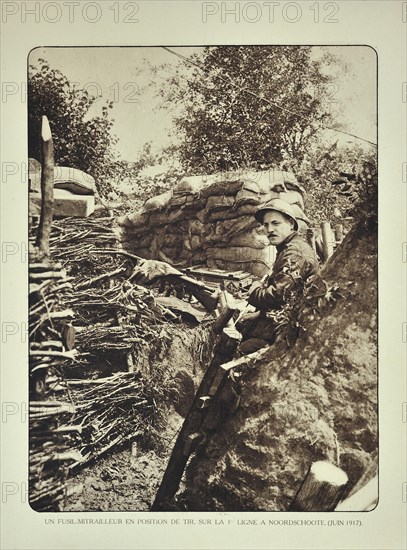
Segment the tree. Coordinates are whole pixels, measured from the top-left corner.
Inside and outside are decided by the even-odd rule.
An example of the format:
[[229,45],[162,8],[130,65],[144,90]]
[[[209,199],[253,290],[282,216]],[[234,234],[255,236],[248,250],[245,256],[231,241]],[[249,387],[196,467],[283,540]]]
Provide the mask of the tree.
[[91,96],[86,90],[75,88],[63,74],[58,69],[52,69],[44,59],[39,59],[40,67],[29,65],[28,96],[28,111],[29,115],[28,140],[29,156],[38,159],[40,154],[39,138],[40,134],[39,127],[42,115],[46,114],[50,122],[54,143],[56,164],[81,169],[95,178],[98,191],[103,196],[111,189],[110,180],[117,170],[114,163],[117,156],[114,150],[114,146],[117,142],[117,138],[111,134],[113,120],[109,118],[109,111],[114,103],[108,100],[102,108],[102,114],[98,116],[89,116],[90,107],[100,98]]
[[161,91],[166,108],[170,103],[179,105],[183,108],[175,117],[175,123],[181,140],[178,150],[181,161],[186,168],[197,173],[243,168],[265,169],[271,167],[280,167],[284,164],[291,168],[300,166],[308,149],[322,127],[333,124],[328,101],[331,78],[321,70],[323,61],[312,59],[311,47],[225,46],[204,48],[202,53],[191,58],[193,69],[185,75],[179,72],[166,83],[166,88]]
[[297,172],[297,177],[306,190],[305,206],[308,217],[315,222],[328,221],[335,223],[341,221],[344,217],[367,218],[377,214],[377,164],[376,151],[374,147],[369,148],[354,144],[342,146],[335,142],[331,146],[317,145],[309,150]]

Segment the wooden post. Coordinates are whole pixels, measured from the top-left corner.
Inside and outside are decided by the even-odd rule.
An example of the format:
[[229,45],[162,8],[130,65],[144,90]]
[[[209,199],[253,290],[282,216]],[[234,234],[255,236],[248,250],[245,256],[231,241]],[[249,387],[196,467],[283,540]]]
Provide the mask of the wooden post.
[[316,251],[316,246],[315,239],[316,241],[314,229],[312,228],[308,228],[306,232],[306,239],[310,247],[315,251]]
[[321,222],[321,231],[323,251],[324,256],[327,260],[333,253],[333,235],[331,227],[329,222]]
[[344,235],[344,231],[343,226],[342,224],[337,224],[334,229],[335,235],[335,240],[337,244],[341,243],[343,239]]
[[40,220],[37,234],[36,245],[38,252],[38,260],[48,259],[50,255],[49,245],[53,212],[53,208],[54,196],[53,192],[54,182],[54,151],[51,131],[47,117],[45,115],[42,117],[41,134],[41,163],[42,167],[41,176],[41,186],[42,202]]
[[348,476],[343,470],[326,461],[320,461],[313,463],[300,487],[289,508],[289,511],[317,511],[321,512],[334,511],[340,500],[348,482]]

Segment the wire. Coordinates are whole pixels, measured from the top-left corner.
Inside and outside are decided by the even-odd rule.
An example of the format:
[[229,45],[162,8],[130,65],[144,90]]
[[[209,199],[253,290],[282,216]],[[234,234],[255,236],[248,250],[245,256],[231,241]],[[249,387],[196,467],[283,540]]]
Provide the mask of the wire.
[[[270,100],[264,97],[260,96],[246,88],[239,88],[239,92],[244,92],[262,101],[283,111],[295,116],[308,122],[308,119],[302,114],[283,107],[277,103]],[[344,134],[360,140],[370,144],[377,148],[377,144],[366,139],[349,132],[328,126],[321,125],[324,129]],[[167,47],[163,46],[161,48],[181,59],[185,62],[191,65],[196,67],[203,72],[205,72],[202,66],[194,62],[188,58],[174,51]],[[234,86],[237,90],[237,88],[230,79],[218,75],[221,80],[228,84]]]

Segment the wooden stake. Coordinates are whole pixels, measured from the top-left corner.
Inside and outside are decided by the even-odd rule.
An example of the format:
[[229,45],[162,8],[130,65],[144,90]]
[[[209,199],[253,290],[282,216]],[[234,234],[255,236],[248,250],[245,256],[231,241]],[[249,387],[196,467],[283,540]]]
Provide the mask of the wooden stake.
[[344,229],[342,224],[337,224],[334,229],[335,235],[335,240],[338,244],[341,242],[342,242],[344,235]]
[[289,511],[314,511],[325,512],[334,510],[341,499],[348,482],[348,476],[343,470],[326,461],[319,461],[312,464],[302,484],[289,508]]
[[316,239],[314,229],[310,228],[306,230],[306,239],[310,247],[315,251],[316,251],[316,245],[315,241]]
[[323,251],[324,256],[326,260],[333,254],[333,236],[331,227],[329,222],[321,222],[321,231]]
[[41,188],[42,200],[40,221],[37,234],[36,245],[38,252],[38,260],[40,261],[49,258],[50,254],[49,246],[53,211],[54,193],[53,195],[54,179],[54,149],[51,131],[47,117],[45,115],[42,117],[41,134],[41,163],[42,167],[41,176]]

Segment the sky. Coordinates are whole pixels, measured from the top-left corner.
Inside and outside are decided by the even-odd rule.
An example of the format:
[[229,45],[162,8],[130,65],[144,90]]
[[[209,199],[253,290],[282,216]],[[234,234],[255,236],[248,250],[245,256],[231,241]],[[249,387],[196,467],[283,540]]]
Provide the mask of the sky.
[[[48,47],[34,49],[29,56],[29,63],[37,65],[40,58],[47,60],[52,68],[58,69],[72,82],[77,83],[78,88],[85,88],[92,94],[102,94],[102,98],[95,103],[90,114],[94,115],[99,114],[106,100],[113,100],[114,104],[110,113],[115,122],[112,131],[119,139],[117,148],[123,159],[130,161],[137,160],[144,143],[151,141],[155,150],[170,144],[169,132],[172,127],[172,114],[167,110],[157,109],[160,100],[155,95],[154,86],[147,86],[151,80],[151,73],[146,68],[148,63],[158,69],[154,77],[155,84],[165,83],[166,79],[173,72],[181,60],[160,47],[92,47],[86,48]],[[369,141],[376,142],[376,56],[374,50],[366,46],[340,46],[326,48],[347,65],[345,71],[334,65],[326,69],[336,78],[332,88],[332,107],[341,113],[347,131]],[[330,131],[325,133],[328,140],[344,142],[356,140],[348,136]],[[170,48],[187,57],[200,49],[195,47]],[[325,51],[316,45],[313,49],[313,55],[317,58]],[[164,63],[169,65],[164,69],[160,66]]]

